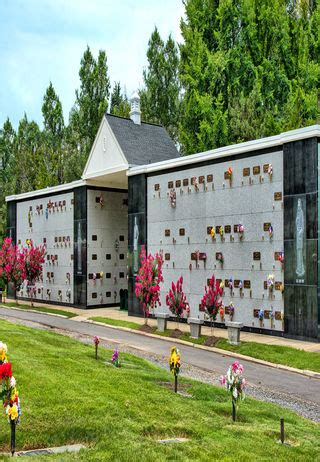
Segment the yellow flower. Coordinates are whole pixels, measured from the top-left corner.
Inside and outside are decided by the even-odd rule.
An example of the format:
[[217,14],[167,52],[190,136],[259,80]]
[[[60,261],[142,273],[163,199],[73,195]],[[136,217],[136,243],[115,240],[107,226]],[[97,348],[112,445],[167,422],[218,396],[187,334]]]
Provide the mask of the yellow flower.
[[223,236],[224,231],[223,226],[220,226],[219,228],[219,232],[220,236]]
[[180,356],[179,351],[175,346],[171,348],[170,353],[170,358],[169,362],[170,364],[170,368],[173,372],[180,367]]
[[8,418],[12,420],[16,420],[18,417],[18,408],[16,404],[12,405],[14,406],[8,408],[7,412]]
[[215,229],[216,228],[212,227],[210,233],[212,238],[216,237],[215,236]]

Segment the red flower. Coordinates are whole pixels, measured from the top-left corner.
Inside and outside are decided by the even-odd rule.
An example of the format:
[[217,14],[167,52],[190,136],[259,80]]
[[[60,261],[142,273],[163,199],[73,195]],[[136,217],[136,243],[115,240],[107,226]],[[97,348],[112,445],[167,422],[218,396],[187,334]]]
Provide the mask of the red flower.
[[2,363],[4,364],[0,365],[0,377],[1,379],[8,378],[12,377],[12,367],[10,362],[6,362],[8,363]]

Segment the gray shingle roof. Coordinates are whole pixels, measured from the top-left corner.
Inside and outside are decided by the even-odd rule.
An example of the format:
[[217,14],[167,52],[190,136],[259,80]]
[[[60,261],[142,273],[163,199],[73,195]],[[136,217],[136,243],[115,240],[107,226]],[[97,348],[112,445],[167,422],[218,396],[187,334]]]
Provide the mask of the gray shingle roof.
[[164,128],[161,126],[142,122],[140,126],[131,121],[133,120],[106,114],[107,120],[130,166],[131,165],[142,165],[161,161],[179,157],[179,153],[176,148],[174,143]]

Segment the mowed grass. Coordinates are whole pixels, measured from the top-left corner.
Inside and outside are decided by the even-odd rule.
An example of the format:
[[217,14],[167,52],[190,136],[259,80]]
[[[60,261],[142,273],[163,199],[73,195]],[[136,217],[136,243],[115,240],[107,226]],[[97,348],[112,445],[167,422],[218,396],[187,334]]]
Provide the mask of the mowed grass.
[[[234,346],[229,344],[227,340],[220,337],[214,347],[235,352],[255,358],[304,370],[310,370],[316,372],[320,372],[320,353],[310,352],[290,347],[264,344],[255,342],[241,342],[241,346]],[[113,319],[104,317],[93,317],[89,319],[111,325],[139,329],[141,325],[133,322]],[[184,333],[179,337],[181,340],[204,345],[208,337],[203,335],[198,339],[191,338],[189,333]],[[164,333],[159,333],[154,326],[152,333],[163,336],[170,337],[173,330],[167,329]],[[213,329],[213,333],[217,332]]]
[[77,314],[64,310],[47,307],[43,307],[35,306],[31,307],[31,305],[23,304],[18,304],[14,302],[9,302],[9,303],[2,304],[3,307],[11,308],[10,307],[29,310],[34,311],[46,313],[56,314],[64,316],[68,318],[72,318],[77,316]]
[[[193,399],[174,394],[160,382],[173,382],[170,373],[136,357],[119,353],[124,367],[116,368],[105,363],[111,359],[111,352],[99,347],[99,360],[94,360],[94,347],[57,334],[17,325],[0,320],[0,340],[7,343],[21,399],[22,411],[21,423],[17,430],[17,449],[27,449],[77,443],[84,443],[89,448],[77,454],[49,456],[48,460],[67,462],[72,461],[214,461],[310,461],[319,460],[320,442],[318,425],[278,406],[247,399],[242,403],[238,413],[239,421],[232,423],[230,398],[224,389],[183,379],[178,382],[191,384],[187,391],[193,395]],[[0,436],[0,450],[8,451],[9,427],[3,411]],[[285,417],[286,437],[291,446],[279,445],[279,419]],[[185,437],[189,439],[185,444],[160,444],[157,439],[174,437]],[[29,457],[29,461],[44,460],[40,457]]]

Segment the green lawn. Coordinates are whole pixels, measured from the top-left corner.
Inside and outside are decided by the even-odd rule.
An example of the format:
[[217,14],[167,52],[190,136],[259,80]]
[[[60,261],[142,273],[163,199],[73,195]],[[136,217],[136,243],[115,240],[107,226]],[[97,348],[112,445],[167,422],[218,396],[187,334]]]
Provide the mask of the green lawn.
[[[261,344],[254,342],[242,342],[240,346],[232,346],[227,341],[221,337],[215,345],[216,348],[235,352],[274,363],[281,364],[300,369],[306,369],[317,372],[320,372],[320,353],[305,352],[305,351],[294,348],[282,346]],[[91,320],[98,321],[107,324],[116,326],[129,327],[133,329],[139,329],[142,325],[132,322],[119,320],[103,317],[92,317]],[[185,333],[179,337],[179,339],[203,345],[207,339],[207,336],[202,335],[199,339],[191,339],[189,333]],[[172,331],[168,329],[163,333],[158,332],[155,327],[153,329],[153,333],[158,335],[170,337]]]
[[[239,422],[232,424],[230,399],[222,388],[181,379],[181,382],[190,384],[188,391],[195,398],[189,399],[175,394],[159,382],[172,381],[171,374],[135,356],[120,354],[124,366],[118,369],[104,363],[109,360],[112,352],[99,348],[99,361],[94,360],[94,345],[84,345],[65,336],[0,321],[0,340],[7,343],[20,394],[22,409],[21,423],[17,430],[17,445],[19,449],[53,446],[79,442],[88,446],[77,455],[51,456],[47,459],[61,461],[160,461],[169,460],[192,461],[198,460],[249,461],[263,460],[296,461],[317,460],[320,451],[319,426],[275,405],[259,402],[248,398],[242,404],[239,411]],[[9,427],[3,411],[0,438],[0,450],[8,450]],[[292,446],[283,446],[277,443],[280,417],[285,417],[287,439]],[[157,439],[177,436],[190,438],[186,444],[158,444]],[[30,461],[43,460],[34,456]]]
[[10,302],[8,303],[2,304],[2,306],[7,307],[12,307],[16,308],[29,310],[47,313],[57,314],[70,318],[77,316],[77,314],[64,310],[46,307],[42,307],[36,306],[31,307],[31,305],[24,304],[20,304],[19,302],[18,306],[15,302]]

